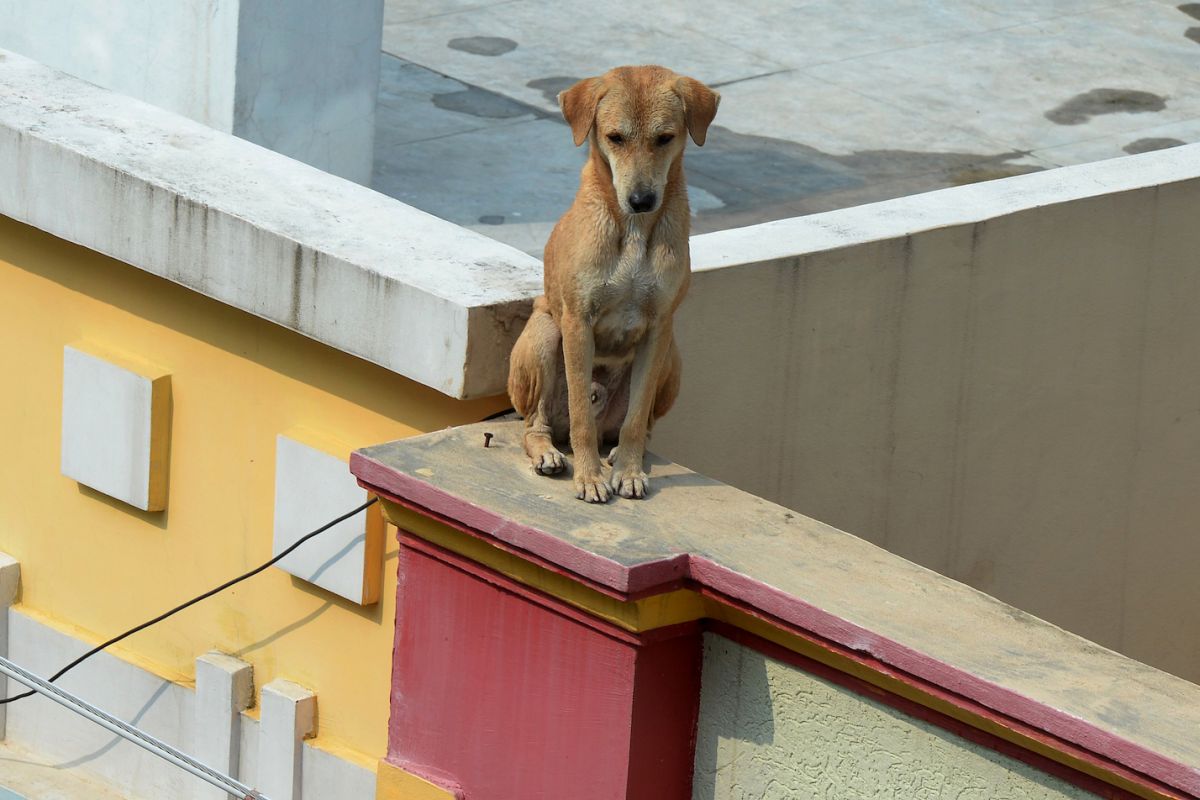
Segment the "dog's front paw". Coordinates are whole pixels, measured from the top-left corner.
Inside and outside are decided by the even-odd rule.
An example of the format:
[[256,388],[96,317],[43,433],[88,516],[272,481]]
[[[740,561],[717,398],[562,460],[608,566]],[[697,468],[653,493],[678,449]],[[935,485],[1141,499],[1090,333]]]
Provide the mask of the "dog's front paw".
[[610,488],[599,471],[586,474],[575,474],[576,498],[592,503],[606,503],[610,497]]
[[642,499],[649,493],[649,478],[643,470],[637,467],[622,469],[615,466],[610,481],[611,489],[622,497],[633,499]]
[[564,471],[565,467],[565,460],[563,454],[555,449],[550,449],[540,454],[537,458],[532,459],[532,465],[535,472],[542,475],[555,475]]

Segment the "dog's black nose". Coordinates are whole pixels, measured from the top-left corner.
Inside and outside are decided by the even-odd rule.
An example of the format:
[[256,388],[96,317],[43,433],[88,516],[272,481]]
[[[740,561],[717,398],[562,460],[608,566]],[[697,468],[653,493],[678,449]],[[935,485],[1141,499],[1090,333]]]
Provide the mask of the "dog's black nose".
[[643,190],[639,189],[634,191],[629,195],[628,200],[630,208],[636,213],[641,213],[649,211],[655,207],[657,198],[654,190]]

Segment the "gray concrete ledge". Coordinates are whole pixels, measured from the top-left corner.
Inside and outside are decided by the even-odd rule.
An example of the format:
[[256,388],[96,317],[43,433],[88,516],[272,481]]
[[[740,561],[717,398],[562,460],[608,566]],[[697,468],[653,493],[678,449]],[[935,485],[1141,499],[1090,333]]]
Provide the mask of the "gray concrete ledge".
[[1200,178],[1200,143],[1158,151],[944,189],[854,207],[698,235],[690,240],[694,272],[750,265],[885,240],[903,238],[920,232],[982,222],[1044,207]]
[[521,327],[529,299],[541,291],[541,263],[524,253],[362,187],[151,105],[94,86],[12,53],[0,50],[0,213],[144,270],[378,364],[455,397],[472,397],[502,392],[507,370],[507,351]]

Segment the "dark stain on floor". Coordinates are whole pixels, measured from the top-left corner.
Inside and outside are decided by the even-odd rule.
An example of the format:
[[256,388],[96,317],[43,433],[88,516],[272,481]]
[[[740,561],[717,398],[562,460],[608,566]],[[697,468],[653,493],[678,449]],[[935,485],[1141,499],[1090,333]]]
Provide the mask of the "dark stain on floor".
[[581,79],[569,76],[552,76],[550,77],[537,79],[527,82],[526,86],[541,92],[546,101],[555,105],[559,104],[557,98],[559,93],[569,88]]
[[1125,153],[1132,154],[1139,154],[1178,146],[1186,144],[1184,141],[1172,138],[1142,138],[1129,143],[1122,148]]
[[[385,74],[393,82],[381,90],[381,113],[377,119],[377,144],[388,149],[389,136],[426,148],[434,146],[422,142],[423,124],[438,117],[434,107],[475,118],[469,128],[470,142],[456,158],[458,168],[444,170],[426,160],[414,166],[422,175],[439,174],[439,181],[415,181],[401,173],[408,159],[387,157],[378,162],[374,188],[462,224],[491,226],[555,220],[571,203],[587,148],[573,148],[562,114],[477,87],[447,81],[425,69],[405,62],[406,69]],[[693,231],[701,232],[857,205],[956,185],[1038,171],[1038,167],[1016,163],[1027,154],[1018,151],[995,153],[931,152],[883,149],[838,154],[784,139],[737,133],[718,124],[711,127],[705,147],[687,146],[686,163],[690,185],[719,199],[723,205],[700,212],[693,221]],[[515,137],[534,134],[537,142],[555,141],[553,148],[537,156],[528,177],[536,179],[531,190],[515,193],[503,189],[512,185],[513,166],[495,153],[511,151]],[[550,76],[527,83],[553,103],[558,92],[576,83],[574,76]],[[433,105],[418,109],[411,104],[414,93],[432,99]],[[433,139],[469,133],[456,130]],[[546,121],[552,122],[557,131],[545,131]]]
[[1191,17],[1200,20],[1200,3],[1186,3],[1176,6],[1178,10]]
[[786,140],[734,132],[715,124],[710,130],[705,148],[688,149],[686,159],[689,182],[715,195],[729,208],[787,203],[818,194],[856,190],[875,184],[927,178],[923,183],[943,186],[964,184],[1039,171],[1040,167],[1007,163],[1027,155],[1020,151],[992,154],[890,150],[867,150],[845,155],[829,154],[809,146]]
[[469,87],[461,91],[437,94],[432,97],[434,105],[441,109],[471,115],[476,117],[494,119],[509,119],[529,114],[529,110],[525,105],[497,93],[476,87]]
[[518,47],[518,43],[508,38],[487,36],[473,36],[451,39],[447,44],[448,48],[477,55],[493,57],[502,55],[512,51]]
[[1078,95],[1045,113],[1046,118],[1060,125],[1077,125],[1088,121],[1094,116],[1112,113],[1148,113],[1162,111],[1166,106],[1166,98],[1149,92],[1134,90],[1098,88]]
[[1185,37],[1194,42],[1200,44],[1200,27],[1189,27],[1185,33]]

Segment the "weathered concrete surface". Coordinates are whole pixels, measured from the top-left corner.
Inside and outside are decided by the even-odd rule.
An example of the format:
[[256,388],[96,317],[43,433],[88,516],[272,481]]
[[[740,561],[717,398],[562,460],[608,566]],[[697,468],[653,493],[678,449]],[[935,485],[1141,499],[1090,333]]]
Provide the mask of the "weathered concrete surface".
[[[1000,4],[968,0],[951,3],[810,1],[796,4],[749,0],[736,6],[692,0],[663,0],[631,16],[618,0],[431,0],[386,0],[384,51],[465,91],[490,95],[545,116],[487,120],[461,113],[470,130],[429,132],[421,142],[395,143],[376,151],[379,174],[408,168],[430,152],[454,154],[441,173],[446,184],[468,184],[470,191],[446,193],[435,179],[405,186],[405,201],[539,254],[551,224],[569,203],[575,186],[558,172],[574,153],[566,133],[551,137],[550,125],[561,126],[554,95],[575,80],[625,63],[661,63],[716,85],[724,98],[708,143],[687,155],[696,230],[703,232],[823,211],[1035,170],[1117,157],[1141,149],[1200,141],[1200,80],[1195,69],[1200,33],[1193,4],[1152,0],[1022,0]],[[412,98],[406,118],[380,116],[380,138],[395,126],[421,132],[442,109],[428,98]],[[413,73],[392,74],[402,87]]]
[[375,112],[377,104],[383,0],[291,0],[284,6],[272,0],[238,0],[237,60],[233,88],[233,124],[231,133],[360,184],[369,184],[374,158]]
[[166,4],[152,0],[0,0],[0,46],[120,93],[129,95],[272,149],[348,179],[366,183],[371,175],[383,1],[292,0],[284,7],[270,0],[175,0]]
[[[1135,662],[832,527],[657,458],[649,457],[652,493],[646,501],[619,500],[601,507],[576,501],[569,477],[552,479],[532,474],[521,451],[519,422],[490,422],[462,427],[357,451],[350,467],[363,482],[469,526],[580,577],[623,591],[648,592],[689,580],[915,675],[1124,763],[1137,762],[1139,769],[1194,792],[1200,789],[1200,686]],[[483,448],[484,431],[494,433],[490,448]]]
[[0,797],[9,797],[3,794],[3,789],[10,789],[20,798],[36,798],[40,800],[77,800],[84,797],[93,800],[141,800],[141,796],[135,796],[73,770],[46,764],[41,756],[9,742],[0,742],[0,757],[5,768],[0,790]]
[[507,352],[519,331],[529,298],[541,290],[541,263],[520,252],[361,187],[155,107],[97,88],[19,56],[0,51],[0,213],[116,258],[387,368],[456,397],[494,394],[504,386]]
[[1200,280],[1196,258],[1200,250],[1200,145],[1189,146],[696,237],[691,242],[696,276],[675,323],[684,363],[680,401],[655,429],[654,448],[671,458],[858,535],[1125,654],[1192,680],[1200,680],[1200,589],[1191,568],[1200,561],[1200,497],[1193,477],[1200,472]]
[[944,730],[719,636],[706,633],[693,800],[792,800],[803,797],[856,798],[892,797],[919,800],[950,798],[987,798],[991,800],[1054,800],[1064,798],[1091,798],[1095,795],[996,751],[947,734]]
[[238,56],[239,0],[180,0],[165,4],[150,0],[124,0],[119,3],[71,0],[0,0],[0,46],[95,84],[137,98],[226,132],[233,131],[235,77]]

